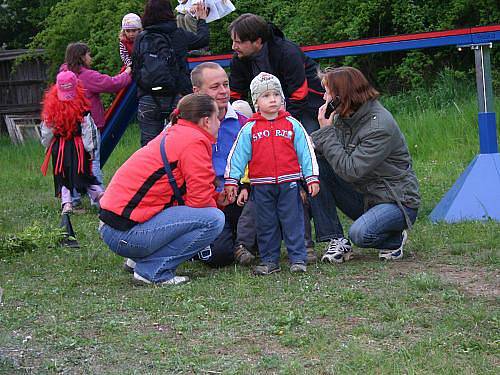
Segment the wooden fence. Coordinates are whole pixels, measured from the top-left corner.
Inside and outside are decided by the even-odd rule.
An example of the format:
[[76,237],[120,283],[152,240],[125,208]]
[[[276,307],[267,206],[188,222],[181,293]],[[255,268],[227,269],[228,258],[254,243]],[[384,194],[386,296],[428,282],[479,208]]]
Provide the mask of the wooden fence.
[[38,115],[40,111],[43,94],[47,84],[47,66],[40,57],[44,50],[38,50],[34,51],[34,57],[16,64],[15,63],[17,58],[27,54],[28,50],[0,50],[0,131],[6,132],[5,115]]

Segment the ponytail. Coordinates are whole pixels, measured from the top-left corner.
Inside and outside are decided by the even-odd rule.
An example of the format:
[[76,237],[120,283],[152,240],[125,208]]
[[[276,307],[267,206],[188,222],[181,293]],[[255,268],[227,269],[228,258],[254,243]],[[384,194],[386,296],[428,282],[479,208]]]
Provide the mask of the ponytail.
[[180,118],[197,124],[201,118],[210,117],[216,110],[216,103],[213,98],[205,94],[190,94],[183,97],[179,102],[176,109],[171,113],[170,118],[171,124],[175,125]]

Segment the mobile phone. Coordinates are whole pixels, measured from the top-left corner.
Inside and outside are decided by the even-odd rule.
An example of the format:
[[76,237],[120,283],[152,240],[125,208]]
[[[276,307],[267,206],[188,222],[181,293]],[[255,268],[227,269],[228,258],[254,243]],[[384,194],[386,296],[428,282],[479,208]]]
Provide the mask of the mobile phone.
[[328,102],[325,113],[325,118],[328,119],[329,119],[331,115],[340,104],[340,98],[341,97],[337,96]]

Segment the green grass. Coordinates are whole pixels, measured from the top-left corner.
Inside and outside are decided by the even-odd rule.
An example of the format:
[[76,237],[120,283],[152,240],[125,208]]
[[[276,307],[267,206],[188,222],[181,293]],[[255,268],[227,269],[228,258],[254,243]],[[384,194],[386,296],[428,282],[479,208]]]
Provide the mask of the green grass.
[[[42,177],[39,171],[43,152],[41,146],[33,143],[20,147],[12,146],[7,138],[0,138],[1,155],[0,216],[0,287],[3,291],[0,313],[0,373],[72,373],[157,374],[161,373],[288,374],[423,374],[495,374],[499,363],[498,273],[500,241],[500,223],[475,222],[452,225],[430,223],[427,216],[478,151],[476,103],[471,100],[443,106],[406,107],[412,98],[386,98],[407,138],[421,185],[423,202],[415,228],[411,233],[404,262],[380,263],[374,250],[356,250],[355,260],[339,266],[320,264],[310,267],[304,276],[292,276],[285,266],[280,274],[260,278],[252,277],[248,269],[236,265],[215,271],[197,263],[186,263],[177,272],[192,276],[192,282],[178,287],[138,287],[131,284],[131,276],[121,270],[122,259],[108,250],[98,237],[96,212],[85,202],[87,213],[73,215],[72,220],[81,249],[70,249],[57,246],[59,203],[53,196],[52,177]],[[107,178],[139,146],[139,135],[136,127],[132,126],[104,169]],[[319,253],[324,245],[316,245]]]

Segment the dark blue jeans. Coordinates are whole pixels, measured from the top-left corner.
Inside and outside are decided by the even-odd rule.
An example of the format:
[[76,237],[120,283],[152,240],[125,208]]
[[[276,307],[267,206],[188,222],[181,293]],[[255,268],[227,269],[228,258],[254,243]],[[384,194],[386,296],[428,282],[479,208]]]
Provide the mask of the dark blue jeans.
[[237,228],[237,235],[235,243],[235,247],[239,245],[244,245],[248,250],[252,251],[256,251],[256,233],[255,216],[255,212],[254,208],[255,202],[249,199],[244,206],[241,214],[238,221]]
[[223,230],[211,245],[211,256],[202,262],[213,268],[224,267],[234,262],[234,248],[237,235],[237,227],[242,208],[235,203],[234,203],[224,207],[224,218],[225,220]]
[[257,238],[261,260],[265,263],[279,264],[282,233],[288,252],[290,263],[306,262],[307,257],[304,242],[304,231],[303,206],[299,191],[299,182],[289,182],[280,184],[253,185],[250,199],[254,200],[255,206],[257,230]]
[[[337,207],[350,218],[354,221],[349,231],[349,237],[353,243],[362,248],[390,249],[396,249],[402,244],[402,231],[407,227],[403,213],[396,203],[385,203],[376,205],[364,212],[364,196],[355,190],[353,186],[336,175],[328,162],[319,155],[317,159],[320,171],[320,193],[315,197],[310,199],[317,239],[319,241],[329,241],[330,239],[344,237],[344,231],[337,214]],[[418,210],[407,207],[403,207],[413,224],[416,219]]]
[[[258,251],[256,234],[255,217],[256,213],[254,208],[255,202],[249,199],[245,205],[240,216],[237,227],[237,237],[235,243],[235,248],[239,245],[244,245],[249,250],[256,253]],[[315,243],[312,238],[312,232],[311,221],[312,215],[309,200],[304,203],[303,209],[304,211],[304,240],[306,248],[314,248]]]
[[[313,132],[319,129],[319,123],[317,119],[318,109],[323,103],[322,97],[313,98],[309,97],[308,99],[309,103],[308,107],[301,113],[299,120],[309,135]],[[310,195],[307,200],[304,204],[304,213],[305,235],[305,244],[306,248],[313,248],[315,244],[312,238],[311,218],[312,216],[310,200]],[[311,102],[312,99],[315,102]]]
[[170,114],[176,106],[178,101],[177,98],[169,97],[153,97],[148,95],[139,98],[137,117],[141,133],[141,147],[145,146],[150,141],[156,137],[164,128],[168,121]]

